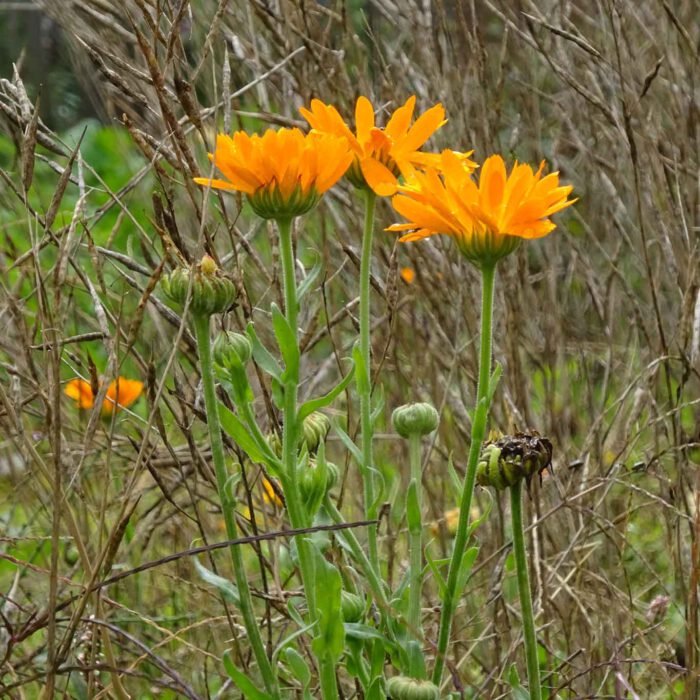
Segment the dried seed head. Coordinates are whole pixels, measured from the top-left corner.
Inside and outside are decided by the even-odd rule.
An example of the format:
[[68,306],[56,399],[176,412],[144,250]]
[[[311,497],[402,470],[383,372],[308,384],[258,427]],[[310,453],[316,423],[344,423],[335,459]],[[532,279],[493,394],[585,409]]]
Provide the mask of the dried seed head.
[[477,469],[476,478],[478,483],[483,486],[491,486],[500,490],[511,487],[524,478],[528,484],[535,474],[540,474],[547,468],[551,466],[552,454],[552,444],[548,439],[540,436],[536,431],[529,433],[518,432],[513,435],[503,436],[489,443],[483,448]]

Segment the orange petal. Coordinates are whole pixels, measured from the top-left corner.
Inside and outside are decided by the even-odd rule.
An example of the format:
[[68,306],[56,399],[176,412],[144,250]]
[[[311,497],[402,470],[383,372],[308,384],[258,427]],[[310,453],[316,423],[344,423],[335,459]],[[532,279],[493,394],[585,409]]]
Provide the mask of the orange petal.
[[400,147],[401,151],[414,151],[421,147],[430,137],[433,133],[445,123],[445,114],[444,109],[440,102],[419,117],[408,132]]
[[373,158],[366,158],[360,161],[360,166],[365,180],[371,189],[379,196],[390,196],[396,192],[397,184],[397,180],[394,174],[385,166],[377,160]]
[[482,198],[482,204],[489,208],[492,212],[498,208],[502,200],[506,181],[506,170],[503,158],[499,155],[491,155],[484,163],[480,171],[479,184],[479,188]]
[[361,96],[357,99],[355,114],[357,137],[361,144],[366,143],[369,139],[371,129],[375,126],[374,111],[371,103],[365,96]]
[[405,103],[394,112],[385,127],[385,132],[395,140],[399,137],[405,135],[408,130],[414,111],[416,99],[415,95],[410,97]]
[[76,401],[79,408],[84,409],[89,409],[93,407],[94,403],[94,398],[90,384],[90,383],[82,379],[74,379],[69,381],[64,389],[64,393],[70,398]]
[[139,397],[143,390],[143,382],[136,380],[131,380],[120,376],[117,380],[111,382],[107,391],[106,397],[103,403],[102,410],[103,414],[111,414],[115,408],[117,410],[131,406]]

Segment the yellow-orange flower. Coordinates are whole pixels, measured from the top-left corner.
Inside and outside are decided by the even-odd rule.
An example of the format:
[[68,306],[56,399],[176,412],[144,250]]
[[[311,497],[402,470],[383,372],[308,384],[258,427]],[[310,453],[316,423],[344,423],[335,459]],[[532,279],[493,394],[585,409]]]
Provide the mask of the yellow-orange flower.
[[263,492],[263,500],[265,503],[272,504],[279,508],[284,508],[284,503],[278,494],[273,485],[265,476],[262,480]]
[[391,225],[388,230],[409,232],[401,237],[400,241],[413,241],[437,234],[451,235],[467,258],[479,265],[492,264],[515,249],[521,239],[539,238],[549,234],[556,226],[548,217],[575,202],[568,197],[572,190],[572,186],[560,186],[558,173],[551,173],[543,177],[544,161],[535,173],[529,165],[515,163],[509,175],[501,155],[490,156],[481,167],[478,185],[470,175],[470,171],[453,152],[445,151],[440,156],[439,169],[427,168],[425,172],[416,172],[410,182],[399,187],[400,193],[392,199],[393,207],[409,222]]
[[[109,384],[101,410],[103,415],[109,416],[114,412],[130,406],[139,398],[144,388],[141,381],[120,377]],[[77,406],[82,409],[93,409],[95,398],[90,383],[82,379],[74,379],[69,381],[64,390],[65,394],[76,402]]]
[[[374,107],[366,97],[360,96],[356,103],[355,115],[356,133],[352,132],[335,107],[325,104],[317,99],[312,100],[311,109],[301,108],[301,112],[314,131],[346,138],[355,157],[347,176],[356,187],[369,186],[378,196],[389,196],[397,192],[398,176],[411,177],[417,167],[435,166],[439,154],[424,153],[419,150],[432,134],[446,122],[444,109],[439,102],[423,114],[411,125],[416,99],[414,95],[394,112],[383,129],[375,125]],[[467,158],[471,152],[459,155],[466,167],[473,169],[477,166]]]
[[297,128],[268,129],[262,136],[239,131],[230,136],[218,134],[215,154],[209,154],[209,158],[226,179],[195,178],[196,183],[218,189],[239,191],[246,194],[255,212],[263,218],[288,218],[298,216],[309,211],[326,191],[342,177],[352,161],[352,156],[346,139],[329,134],[315,133],[305,134]]

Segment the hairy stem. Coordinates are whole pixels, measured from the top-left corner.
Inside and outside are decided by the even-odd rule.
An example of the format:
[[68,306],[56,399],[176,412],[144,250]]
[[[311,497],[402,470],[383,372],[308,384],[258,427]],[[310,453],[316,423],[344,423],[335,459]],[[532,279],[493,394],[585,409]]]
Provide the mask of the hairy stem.
[[[360,351],[364,365],[365,377],[357,383],[360,401],[362,467],[361,469],[364,491],[365,515],[368,520],[374,520],[377,516],[376,495],[374,486],[373,463],[373,428],[371,418],[371,356],[370,333],[370,290],[371,261],[376,195],[368,187],[365,192],[365,215],[362,245],[360,275],[359,329]],[[377,539],[377,525],[371,525],[368,529],[369,560],[376,573],[380,572]]]
[[[299,489],[298,456],[297,448],[299,428],[297,414],[297,403],[299,379],[298,373],[291,373],[288,367],[284,388],[282,458],[283,466],[282,484],[289,516],[293,528],[305,528],[311,525],[308,515],[304,507]],[[289,218],[277,221],[280,235],[280,254],[282,267],[286,318],[293,332],[295,342],[298,348],[298,331],[297,324],[298,306],[292,237],[292,223]],[[310,620],[316,624],[318,618],[313,560],[309,541],[304,535],[296,539],[299,564]],[[321,697],[325,700],[337,700],[338,692],[333,659],[321,652],[317,657],[320,671]]]
[[521,606],[522,619],[528,678],[528,689],[531,700],[541,700],[541,691],[536,636],[525,546],[522,513],[522,480],[520,480],[510,488],[513,547],[515,556],[519,595]]
[[[422,488],[421,477],[421,436],[413,433],[409,438],[409,455],[411,478],[411,491],[415,488],[417,510],[413,517],[409,517],[409,593],[408,622],[412,634],[416,636],[417,642],[409,656],[409,675],[415,678],[423,677],[425,670],[425,666],[421,653],[423,634],[421,622],[422,561],[422,528],[421,509],[422,503],[421,492]],[[407,503],[408,508],[412,507]]]
[[460,505],[459,521],[449,568],[448,576],[441,614],[436,657],[432,680],[436,685],[440,685],[445,662],[445,655],[449,641],[456,600],[456,589],[463,558],[467,546],[469,517],[475,482],[477,465],[486,431],[488,412],[488,389],[490,380],[491,364],[493,301],[495,274],[495,265],[482,267],[482,293],[479,370],[477,393],[466,474]]
[[[205,315],[196,315],[194,319],[204,392],[208,428],[219,497],[221,503],[228,539],[237,539],[238,533],[235,517],[236,498],[227,485],[228,477],[225,462],[212,365],[209,329],[209,317]],[[277,680],[267,655],[255,614],[240,547],[232,545],[229,549],[240,600],[239,605],[247,633],[267,692],[275,698],[279,698]]]

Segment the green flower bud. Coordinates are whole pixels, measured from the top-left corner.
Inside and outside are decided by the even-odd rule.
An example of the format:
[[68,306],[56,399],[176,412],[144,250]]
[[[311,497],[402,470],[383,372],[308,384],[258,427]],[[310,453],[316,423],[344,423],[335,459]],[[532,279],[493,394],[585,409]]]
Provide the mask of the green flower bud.
[[477,468],[476,477],[477,483],[483,486],[491,486],[499,490],[511,487],[522,479],[526,479],[528,485],[534,475],[540,474],[551,465],[553,447],[550,441],[534,432],[529,434],[519,432],[511,436],[503,436],[489,443],[483,448]]
[[363,599],[357,595],[344,590],[341,590],[341,611],[344,621],[350,623],[355,623],[360,621],[364,613],[365,607],[365,603]]
[[76,546],[71,543],[64,548],[63,555],[64,560],[67,565],[72,566],[78,562],[79,558],[79,552]]
[[387,691],[391,700],[439,700],[439,690],[437,686],[428,680],[413,679],[405,676],[395,676],[387,680]]
[[193,275],[190,308],[194,314],[209,316],[216,313],[222,313],[228,310],[235,300],[236,294],[236,289],[232,281],[225,276],[210,256],[205,255],[199,264],[193,268],[181,267],[176,269],[162,279],[161,285],[167,296],[180,305],[184,307],[190,282],[190,276]]
[[329,473],[328,464],[323,460],[314,460],[310,458],[300,465],[299,488],[302,499],[307,509],[311,515],[314,515],[318,509],[329,487]]
[[236,367],[242,367],[249,361],[252,356],[252,345],[248,337],[242,334],[230,331],[226,331],[218,335],[213,345],[213,354],[215,362],[222,367],[229,369]]
[[434,407],[427,403],[415,403],[403,405],[395,409],[392,415],[392,424],[397,433],[403,437],[408,438],[412,435],[427,435],[432,432],[438,427],[439,421],[439,417],[438,413]]
[[330,421],[323,413],[317,412],[313,412],[304,419],[302,427],[302,436],[309,452],[312,453],[316,451],[321,441],[324,441],[330,429]]

